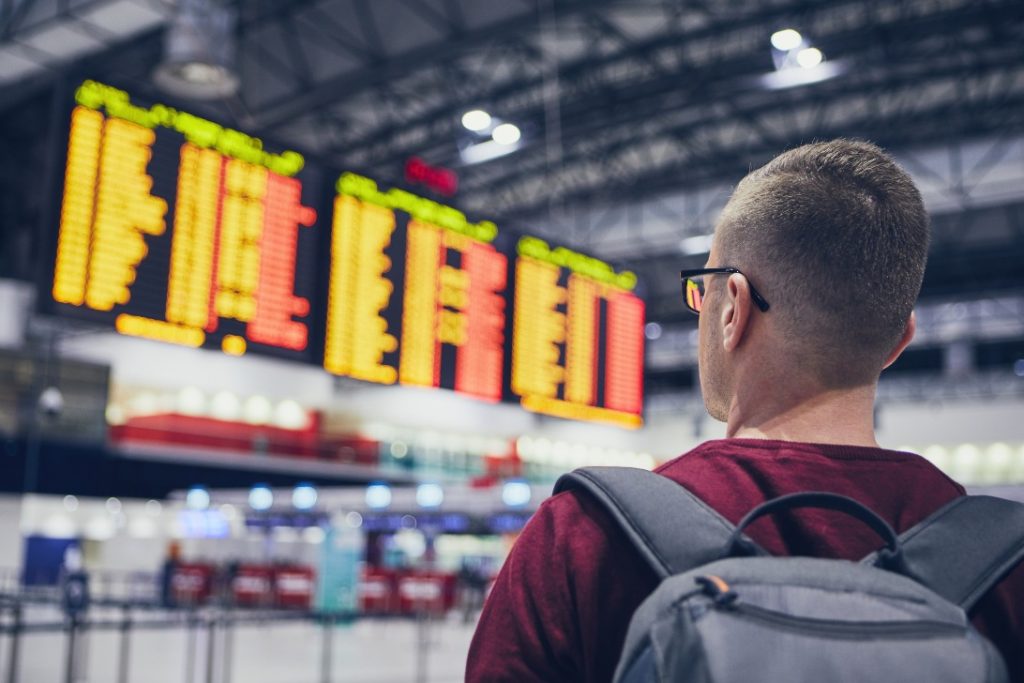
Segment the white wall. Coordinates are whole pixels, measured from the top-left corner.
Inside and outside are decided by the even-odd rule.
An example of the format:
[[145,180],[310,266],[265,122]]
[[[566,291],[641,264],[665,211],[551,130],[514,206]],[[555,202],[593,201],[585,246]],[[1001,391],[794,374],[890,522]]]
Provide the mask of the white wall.
[[293,399],[309,407],[322,407],[330,401],[333,391],[333,383],[329,374],[318,368],[294,362],[288,362],[252,355],[235,357],[213,350],[199,350],[153,341],[123,336],[115,333],[99,333],[74,337],[62,341],[61,352],[66,356],[110,364],[112,383],[128,386],[176,390],[190,385],[210,393],[226,389],[243,396],[260,394],[272,399]]
[[17,348],[22,345],[29,311],[32,306],[34,298],[34,291],[31,284],[12,280],[0,279],[0,348]]
[[[110,363],[114,384],[175,390],[191,385],[211,393],[227,388],[242,397],[261,394],[273,400],[294,399],[307,407],[329,411],[329,426],[341,430],[374,428],[380,426],[458,435],[509,438],[526,435],[577,444],[650,453],[660,460],[673,457],[707,439],[724,437],[724,425],[704,415],[697,429],[694,415],[700,409],[691,403],[677,413],[660,411],[650,413],[646,426],[636,431],[587,423],[578,423],[535,415],[509,404],[489,404],[442,390],[376,386],[349,380],[337,380],[318,367],[253,356],[235,358],[216,351],[201,351],[109,333],[66,339],[63,351],[74,357]],[[1024,400],[976,401],[936,403],[885,404],[880,413],[879,442],[891,448],[907,445],[922,448],[930,444],[955,445],[963,443],[1024,442]]]
[[5,495],[0,497],[0,568],[18,568],[22,566],[24,551],[24,543],[21,526],[22,508],[22,496]]
[[902,445],[926,446],[930,444],[953,445],[964,443],[1024,442],[1024,400],[999,399],[940,403],[914,403],[886,405],[880,410],[878,436],[879,443],[896,449]]
[[346,381],[340,384],[341,388],[329,403],[331,411],[356,422],[370,423],[381,422],[392,426],[459,434],[475,434],[503,437],[511,437],[538,429],[539,419],[515,405],[503,404],[491,404],[457,394],[453,391],[392,386],[369,386],[359,383]]
[[[911,446],[920,451],[933,444],[951,447],[966,443],[983,445],[998,442],[1014,444],[1024,443],[1024,400],[968,400],[938,403],[913,403],[885,404],[879,411],[878,443],[884,447],[896,449],[902,446]],[[646,442],[645,449],[661,459],[683,452],[705,440],[724,437],[725,425],[705,415],[701,423],[701,437],[695,437],[693,414],[682,410],[678,415],[661,411],[653,416],[637,437]]]

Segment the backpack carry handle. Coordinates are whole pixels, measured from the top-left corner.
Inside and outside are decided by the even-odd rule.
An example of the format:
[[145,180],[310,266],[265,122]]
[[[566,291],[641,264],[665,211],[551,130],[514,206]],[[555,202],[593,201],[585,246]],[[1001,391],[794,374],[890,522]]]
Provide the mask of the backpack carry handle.
[[723,552],[723,557],[742,556],[761,554],[743,535],[744,529],[761,517],[779,512],[797,508],[817,508],[842,512],[859,520],[876,532],[886,543],[887,547],[879,551],[876,562],[877,566],[901,573],[906,573],[900,539],[890,525],[873,511],[854,499],[838,494],[822,492],[803,492],[785,495],[763,503],[752,510],[739,522],[729,539]]

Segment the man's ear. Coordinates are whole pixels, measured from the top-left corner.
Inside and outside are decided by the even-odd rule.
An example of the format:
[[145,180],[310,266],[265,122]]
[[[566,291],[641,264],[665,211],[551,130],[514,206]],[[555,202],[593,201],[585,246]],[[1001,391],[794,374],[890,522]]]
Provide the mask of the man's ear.
[[727,281],[725,302],[722,308],[721,316],[723,347],[728,351],[734,350],[742,341],[747,330],[752,308],[752,301],[748,282],[742,274],[731,274]]
[[912,311],[907,323],[906,327],[898,343],[890,353],[883,367],[885,369],[895,362],[912,340],[916,331],[916,320],[915,313]]

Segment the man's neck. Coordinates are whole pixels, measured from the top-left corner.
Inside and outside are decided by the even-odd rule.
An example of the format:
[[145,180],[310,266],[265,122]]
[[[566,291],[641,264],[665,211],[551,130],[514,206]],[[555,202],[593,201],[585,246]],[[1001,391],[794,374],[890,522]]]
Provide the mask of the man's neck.
[[849,389],[820,392],[775,389],[767,400],[757,400],[752,396],[738,395],[731,405],[727,422],[727,438],[748,438],[877,447],[874,430],[874,405],[875,386],[869,385]]

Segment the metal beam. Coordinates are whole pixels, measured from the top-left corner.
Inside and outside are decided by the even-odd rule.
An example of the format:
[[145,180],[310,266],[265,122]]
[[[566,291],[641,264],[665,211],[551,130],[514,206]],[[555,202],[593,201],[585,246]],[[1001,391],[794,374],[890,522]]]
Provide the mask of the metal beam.
[[[619,94],[630,106],[619,112],[597,107],[598,102],[576,96],[571,98],[580,112],[590,112],[589,121],[572,120],[570,112],[566,114],[567,133],[599,148],[602,142],[616,136],[629,144],[638,139],[649,139],[651,131],[628,125],[631,120],[657,120],[667,112],[681,107],[707,108],[712,100],[726,103],[733,112],[743,112],[735,104],[740,97],[758,97],[779,103],[780,110],[790,104],[787,93],[758,92],[742,82],[757,62],[758,48],[743,57],[738,55],[732,62],[715,66],[715,80],[702,79],[683,91],[672,89],[672,83],[657,79],[623,88]],[[483,171],[468,174],[462,185],[469,193],[479,185],[484,187],[505,186],[514,181],[511,175],[504,176]],[[528,153],[531,142],[527,142],[516,160],[516,172],[520,175],[534,174],[542,165],[541,160],[529,158]],[[900,56],[913,68],[927,65],[927,54],[920,51],[912,57],[910,36]],[[863,32],[851,30],[842,35],[844,47],[854,48],[865,43]],[[868,46],[867,53],[855,62],[857,70],[865,71],[872,57]],[[982,46],[971,45],[963,47],[962,58],[969,61]],[[947,17],[957,20],[959,26],[968,25],[968,15],[977,13],[966,7],[967,16]],[[879,65],[879,80],[884,81],[889,71],[885,65]],[[831,84],[823,83],[802,90],[829,90]],[[1019,59],[1020,50],[1015,50],[1008,59]],[[611,136],[597,134],[603,128],[613,132]],[[842,79],[843,88],[851,87],[847,79]],[[645,108],[645,100],[654,102],[654,106]],[[571,163],[574,157],[567,154],[566,163]],[[540,116],[536,108],[533,117]],[[729,82],[729,73],[734,80]]]
[[[744,16],[733,16],[720,22],[680,34],[659,34],[651,38],[634,43],[631,47],[611,54],[598,54],[591,50],[580,57],[559,67],[559,78],[563,85],[563,99],[571,101],[578,83],[585,85],[591,76],[605,70],[611,70],[626,62],[648,59],[643,56],[675,46],[682,42],[711,38],[726,27],[733,30],[759,25],[773,18],[788,16],[789,10],[773,8]],[[443,104],[414,119],[403,123],[405,128],[427,127],[436,134],[434,127],[440,122],[450,125],[452,112],[481,101],[491,104],[506,117],[521,120],[534,117],[521,111],[523,101],[535,107],[541,102],[544,79],[542,70],[538,69],[534,75],[525,74],[523,78],[497,83],[475,95],[474,100],[459,100]],[[392,138],[396,132],[393,126],[380,126],[378,130],[355,140],[348,141],[346,146],[352,153],[367,148],[375,158],[379,158],[379,146]],[[587,3],[588,15],[600,9],[599,2]],[[560,16],[564,19],[563,8],[559,5]],[[524,93],[536,93],[527,98]]]
[[[535,27],[538,20],[536,12],[525,12],[512,18],[463,33],[458,40],[423,46],[396,57],[379,60],[366,66],[361,72],[329,79],[304,92],[298,92],[293,96],[282,98],[255,112],[257,123],[265,129],[274,129],[307,113],[312,109],[330,105],[338,99],[340,93],[351,95],[373,86],[397,79],[427,64],[433,65],[455,59],[488,42],[501,39]],[[567,0],[560,8],[561,12],[576,12],[613,1],[609,0]]]
[[[859,97],[877,97],[897,91],[912,95],[929,83],[941,83],[942,79],[965,77],[981,65],[957,63],[941,68],[925,63],[919,69],[896,79],[883,75],[860,86],[841,81],[829,87],[808,88],[786,100],[777,101],[758,99],[749,104],[736,104],[735,108],[753,118],[788,109],[796,111],[800,107],[828,107],[834,111],[842,111],[846,117],[841,124],[831,123],[803,136],[792,134],[784,140],[737,141],[740,147],[700,151],[700,140],[712,139],[712,133],[722,125],[717,112],[705,105],[696,108],[687,123],[640,131],[650,136],[670,135],[684,142],[676,154],[678,160],[615,178],[605,178],[588,188],[578,187],[562,195],[566,200],[577,201],[595,192],[628,187],[634,197],[639,189],[647,194],[664,189],[666,176],[686,169],[685,177],[671,176],[670,183],[676,186],[692,186],[719,178],[783,147],[814,136],[868,134],[878,140],[905,146],[905,141],[942,141],[955,134],[973,135],[1007,126],[1006,130],[1020,130],[1019,97],[960,121],[942,120],[936,117],[967,109],[971,103],[946,100],[946,109],[920,109],[915,101],[909,99],[899,117],[888,115],[878,119],[873,114],[851,116],[850,100]],[[544,171],[539,159],[518,159],[517,168],[510,173],[482,175],[465,179],[463,187],[468,197],[495,187],[506,189],[486,193],[485,202],[511,215],[528,215],[546,205],[545,197],[525,202],[514,196],[519,183]],[[580,147],[566,155],[565,166],[580,163],[604,163],[632,146],[645,143],[630,136],[604,144],[604,138],[595,138],[592,148]],[[561,191],[560,183],[549,178],[544,183],[545,191]],[[987,68],[1007,68],[1002,59]],[[1021,63],[1021,57],[1013,57],[1007,63]],[[1006,114],[1003,120],[993,122],[992,117]],[[591,155],[604,154],[600,160]]]

